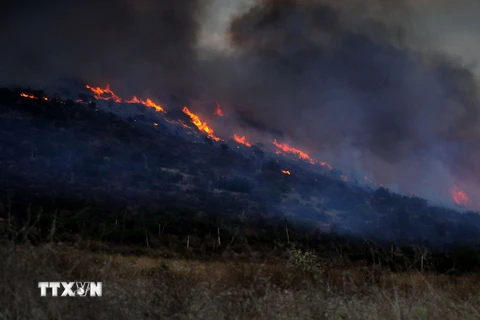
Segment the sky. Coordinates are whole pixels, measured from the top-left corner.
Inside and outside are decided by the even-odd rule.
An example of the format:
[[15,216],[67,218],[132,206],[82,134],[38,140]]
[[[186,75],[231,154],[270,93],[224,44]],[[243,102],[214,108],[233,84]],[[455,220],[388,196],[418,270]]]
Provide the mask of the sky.
[[[480,0],[407,0],[411,14],[409,22],[418,39],[418,43],[424,50],[441,51],[446,53],[467,66],[480,77],[480,63],[479,59],[480,49]],[[246,10],[254,4],[256,0],[211,0],[211,4],[207,13],[203,26],[202,36],[200,40],[200,46],[208,48],[230,49],[224,34],[231,18],[241,12]]]

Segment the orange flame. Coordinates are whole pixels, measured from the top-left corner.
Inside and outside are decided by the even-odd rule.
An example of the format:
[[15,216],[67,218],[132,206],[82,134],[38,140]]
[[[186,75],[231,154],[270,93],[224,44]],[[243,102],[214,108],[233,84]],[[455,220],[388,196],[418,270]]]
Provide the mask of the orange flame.
[[457,205],[467,206],[468,205],[472,202],[471,201],[469,197],[466,193],[466,192],[462,190],[456,185],[450,189],[450,193],[453,200]]
[[131,99],[126,101],[127,103],[132,104],[139,104],[142,102],[135,96]]
[[99,100],[114,100],[112,101],[119,103],[123,100],[119,97],[111,90],[109,85],[104,89],[103,89],[99,87],[92,87],[86,84],[86,88],[90,90],[95,94],[95,98]]
[[281,170],[281,172],[287,175],[291,175],[291,172],[287,170]]
[[275,146],[285,152],[292,153],[296,155],[300,158],[305,160],[309,160],[312,164],[316,163],[310,157],[308,154],[300,150],[289,146],[290,145],[285,144],[281,144],[276,141],[278,140],[274,140],[273,143]]
[[221,139],[214,135],[214,133],[213,129],[208,126],[206,122],[202,122],[200,118],[195,114],[190,111],[185,105],[182,111],[190,117],[193,124],[200,130],[204,132],[212,139],[216,141],[218,141]]
[[121,103],[122,102],[132,104],[141,104],[147,107],[153,108],[158,112],[164,112],[164,109],[159,105],[154,102],[149,98],[145,100],[140,99],[135,96],[129,100],[123,100],[118,96],[111,90],[109,85],[104,89],[97,87],[92,87],[86,84],[86,88],[90,90],[95,94],[95,98],[99,100],[112,100],[117,103]]
[[224,115],[223,110],[221,108],[220,103],[219,105],[217,102],[216,107],[214,114],[218,116],[223,117]]
[[[292,147],[287,144],[282,144],[277,142],[277,140],[274,140],[273,143],[276,147],[285,152],[292,153],[299,157],[300,158],[308,161],[312,164],[318,164],[327,168],[330,170],[334,169],[331,165],[326,162],[322,161],[317,161],[313,159],[306,153],[298,149]],[[278,152],[275,153],[279,154]]]
[[142,100],[141,103],[146,106],[149,107],[153,108],[158,112],[164,112],[164,109],[159,105],[154,103],[151,99],[147,98],[147,100],[145,101]]
[[235,134],[234,135],[233,137],[236,142],[244,145],[248,147],[251,147],[251,144],[247,141],[245,136],[243,136],[241,137]]
[[[25,98],[32,99],[39,99],[41,98],[37,97],[33,95],[24,93],[20,93],[20,96]],[[48,98],[46,97],[42,97],[41,99],[46,101],[48,101]]]

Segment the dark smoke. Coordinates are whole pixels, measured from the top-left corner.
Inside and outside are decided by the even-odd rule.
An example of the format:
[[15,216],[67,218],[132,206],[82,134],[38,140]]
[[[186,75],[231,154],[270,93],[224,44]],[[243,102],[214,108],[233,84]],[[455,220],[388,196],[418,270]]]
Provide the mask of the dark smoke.
[[[264,0],[245,13],[235,18],[230,27],[230,40],[237,54],[225,63],[238,65],[237,79],[228,87],[230,100],[241,106],[242,113],[254,115],[258,121],[280,129],[295,141],[301,141],[311,150],[320,152],[323,156],[333,153],[331,160],[335,162],[343,158],[343,167],[357,167],[374,174],[382,181],[399,184],[416,191],[433,186],[437,193],[439,184],[446,188],[455,180],[468,178],[478,182],[478,165],[472,159],[478,159],[479,131],[479,99],[476,80],[468,69],[441,54],[430,55],[424,54],[412,47],[412,35],[408,34],[409,26],[400,24],[397,20],[384,18],[369,6],[352,8],[348,5],[340,7],[324,1]],[[386,2],[377,12],[388,11],[388,3],[408,14],[407,6],[398,1]],[[435,180],[419,188],[419,181],[427,176]],[[231,79],[231,66],[221,80]]]
[[8,2],[0,12],[2,47],[0,54],[0,82],[5,84],[44,83],[59,77],[74,77],[96,82],[100,84],[111,83],[131,92],[140,92],[146,88],[151,91],[160,89],[181,95],[190,94],[189,78],[194,69],[195,53],[195,46],[202,6],[205,1],[184,0],[166,1],[144,0],[67,0],[51,1],[20,0]]

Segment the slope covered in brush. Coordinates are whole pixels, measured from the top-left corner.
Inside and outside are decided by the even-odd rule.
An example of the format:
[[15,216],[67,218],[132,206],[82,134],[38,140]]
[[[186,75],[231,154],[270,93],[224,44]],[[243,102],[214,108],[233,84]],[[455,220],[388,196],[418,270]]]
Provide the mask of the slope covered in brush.
[[[350,233],[358,236],[397,242],[418,241],[442,246],[451,243],[476,243],[479,239],[480,217],[474,212],[461,213],[454,210],[431,206],[423,199],[395,194],[384,188],[369,189],[355,183],[339,180],[334,169],[323,174],[308,169],[302,162],[263,152],[260,147],[247,148],[232,141],[215,141],[197,131],[173,129],[168,124],[157,122],[147,112],[131,116],[122,116],[98,107],[96,103],[80,104],[70,100],[46,99],[31,99],[21,96],[22,91],[15,89],[1,89],[0,97],[0,170],[2,206],[0,212],[5,219],[13,207],[17,208],[17,224],[25,220],[23,214],[28,206],[40,207],[47,212],[69,212],[70,216],[64,226],[64,232],[80,232],[85,229],[108,231],[108,225],[118,222],[118,212],[135,211],[130,223],[140,225],[154,233],[166,216],[181,222],[179,228],[190,234],[206,232],[194,226],[199,220],[214,221],[230,219],[232,228],[241,233],[246,222],[250,221],[261,228],[263,221],[274,221],[281,226],[283,219],[305,225],[321,233],[330,231]],[[32,92],[33,96],[43,97],[43,92]]]

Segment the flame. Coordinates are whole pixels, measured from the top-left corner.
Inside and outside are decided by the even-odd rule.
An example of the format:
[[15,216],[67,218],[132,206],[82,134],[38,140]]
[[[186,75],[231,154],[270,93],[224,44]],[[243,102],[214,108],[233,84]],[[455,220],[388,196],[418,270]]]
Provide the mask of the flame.
[[[308,161],[312,164],[317,164],[325,167],[329,169],[329,170],[333,170],[332,166],[326,162],[322,161],[317,161],[313,159],[306,153],[298,149],[292,147],[287,144],[282,144],[277,141],[278,140],[274,140],[273,143],[276,147],[285,152],[292,153],[299,157],[300,158]],[[277,152],[275,153],[279,154],[281,153]]]
[[130,100],[125,101],[130,104],[139,104],[142,102],[135,96]]
[[291,172],[287,170],[281,170],[282,173],[287,175],[291,175]]
[[462,190],[456,185],[450,189],[450,193],[453,200],[457,205],[467,206],[468,205],[472,202],[466,192]]
[[86,88],[90,90],[95,94],[95,98],[99,100],[112,100],[117,103],[122,103],[122,102],[130,104],[141,104],[147,107],[153,108],[158,112],[164,112],[164,109],[159,105],[149,98],[145,100],[139,98],[135,96],[129,100],[123,100],[118,96],[111,90],[109,85],[104,89],[97,87],[93,87],[86,84]]
[[111,90],[109,85],[104,89],[103,89],[99,87],[92,87],[86,84],[86,88],[90,90],[95,94],[95,98],[99,100],[114,100],[112,101],[119,103],[123,100],[119,97]]
[[248,147],[251,147],[251,144],[247,141],[245,136],[243,136],[241,137],[235,134],[234,135],[233,137],[236,142],[244,145]]
[[299,158],[310,161],[313,165],[315,163],[313,159],[311,159],[309,155],[306,153],[302,151],[292,147],[286,144],[281,144],[276,141],[278,140],[274,140],[273,143],[275,146],[285,152],[292,153],[298,156]]
[[20,96],[23,97],[31,99],[36,99],[38,98],[33,95],[30,95],[25,93],[21,93]]
[[[25,98],[32,99],[39,99],[41,98],[37,97],[34,95],[24,93],[20,93],[20,96]],[[42,97],[41,99],[46,101],[50,100],[46,97]]]
[[223,117],[224,115],[223,110],[221,108],[220,103],[219,105],[217,102],[216,107],[214,114],[218,116]]
[[142,104],[148,107],[154,108],[157,112],[164,112],[164,109],[159,105],[154,103],[151,99],[147,98],[147,100],[145,101],[141,101]]
[[214,135],[214,133],[213,129],[208,126],[206,122],[202,122],[198,115],[192,113],[185,105],[182,111],[190,117],[193,124],[200,130],[204,132],[212,139],[216,141],[218,141],[221,139]]

